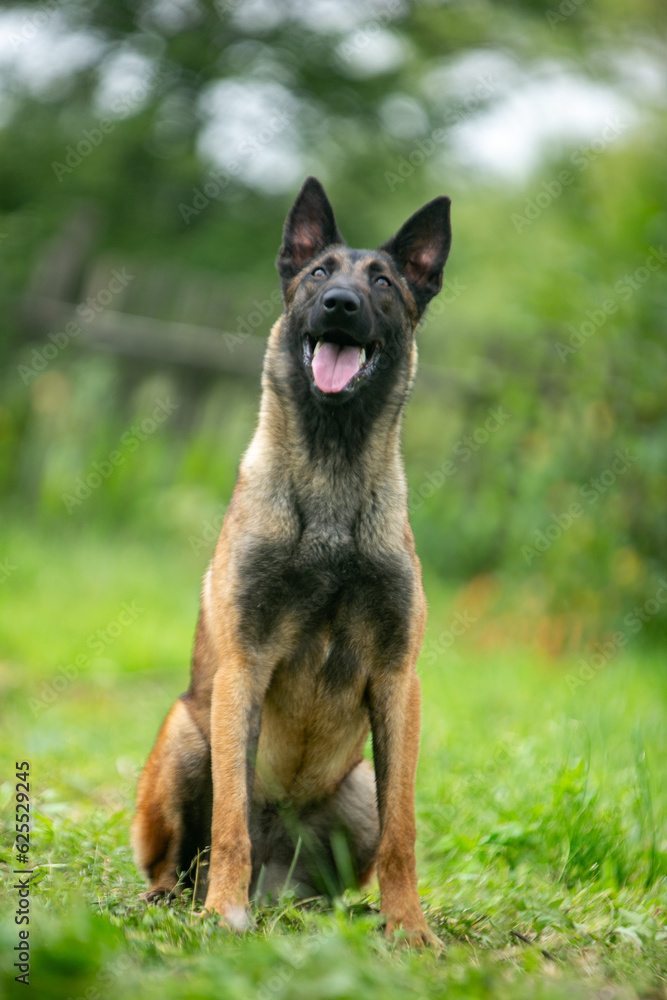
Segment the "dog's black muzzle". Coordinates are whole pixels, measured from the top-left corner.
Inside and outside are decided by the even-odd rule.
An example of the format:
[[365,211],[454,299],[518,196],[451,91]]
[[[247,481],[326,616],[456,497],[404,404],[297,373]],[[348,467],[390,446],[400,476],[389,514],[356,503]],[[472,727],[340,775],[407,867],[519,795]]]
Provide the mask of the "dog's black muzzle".
[[350,285],[340,282],[323,289],[310,311],[309,322],[309,333],[316,339],[325,335],[327,340],[354,343],[364,346],[372,341],[372,325],[369,307],[360,292]]

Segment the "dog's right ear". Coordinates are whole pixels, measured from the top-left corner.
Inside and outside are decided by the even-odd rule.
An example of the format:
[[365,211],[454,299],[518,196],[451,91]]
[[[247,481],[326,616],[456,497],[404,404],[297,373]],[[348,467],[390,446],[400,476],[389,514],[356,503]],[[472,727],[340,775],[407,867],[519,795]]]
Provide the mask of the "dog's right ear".
[[320,182],[315,177],[311,176],[306,179],[286,220],[283,235],[283,241],[276,264],[284,286],[311,260],[332,244],[344,244],[345,240],[339,232],[331,205]]

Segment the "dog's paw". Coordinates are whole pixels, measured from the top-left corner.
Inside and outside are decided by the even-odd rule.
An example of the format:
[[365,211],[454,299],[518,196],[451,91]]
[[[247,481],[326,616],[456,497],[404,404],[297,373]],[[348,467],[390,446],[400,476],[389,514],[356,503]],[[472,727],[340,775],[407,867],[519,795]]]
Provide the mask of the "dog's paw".
[[161,887],[156,887],[143,892],[139,897],[141,901],[148,903],[154,903],[162,901],[169,903],[174,899],[175,895],[172,889]]
[[432,947],[439,955],[444,949],[444,944],[429,928],[420,910],[418,915],[414,914],[402,916],[395,915],[387,916],[385,931],[387,937],[395,939],[399,942],[415,948]]
[[253,928],[254,923],[248,908],[241,905],[230,905],[225,908],[223,915],[223,920],[227,926],[236,933],[240,934]]
[[200,911],[198,915],[201,919],[208,915],[214,915],[230,930],[238,934],[241,934],[254,928],[254,921],[251,915],[248,907],[238,904],[212,903],[207,899],[204,910]]

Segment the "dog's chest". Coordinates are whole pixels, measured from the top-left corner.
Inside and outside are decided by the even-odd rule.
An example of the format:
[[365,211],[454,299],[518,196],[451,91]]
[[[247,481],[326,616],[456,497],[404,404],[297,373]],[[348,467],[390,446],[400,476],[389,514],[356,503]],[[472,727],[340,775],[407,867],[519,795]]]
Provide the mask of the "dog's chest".
[[258,538],[246,553],[238,578],[243,582],[240,596],[241,628],[244,640],[258,650],[277,641],[278,637],[288,635],[295,668],[308,657],[303,653],[318,636],[327,635],[326,652],[321,667],[332,686],[343,683],[357,673],[361,660],[388,663],[401,658],[405,651],[415,584],[413,563],[405,551],[389,552],[379,546],[362,548],[351,533],[336,525],[330,527],[317,525],[287,543]]

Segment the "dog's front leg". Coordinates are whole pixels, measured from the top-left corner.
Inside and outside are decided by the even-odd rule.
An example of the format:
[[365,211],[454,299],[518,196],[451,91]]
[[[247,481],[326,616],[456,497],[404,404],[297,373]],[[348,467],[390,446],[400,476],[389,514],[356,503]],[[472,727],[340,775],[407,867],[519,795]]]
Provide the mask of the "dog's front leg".
[[421,907],[418,893],[415,851],[416,830],[414,804],[416,771],[419,748],[421,693],[419,680],[411,664],[394,673],[383,673],[370,683],[369,701],[380,823],[380,840],[377,869],[381,893],[381,911],[386,917],[386,933],[390,934],[399,927],[406,932],[409,943],[416,945],[441,945],[438,939],[428,928]]
[[209,877],[205,908],[219,913],[234,930],[244,930],[248,923],[248,893],[251,875],[251,846],[248,823],[254,773],[254,763],[261,722],[262,705],[266,688],[251,671],[250,665],[240,659],[236,662],[227,661],[214,678],[211,707],[211,757],[213,788],[213,799]]

